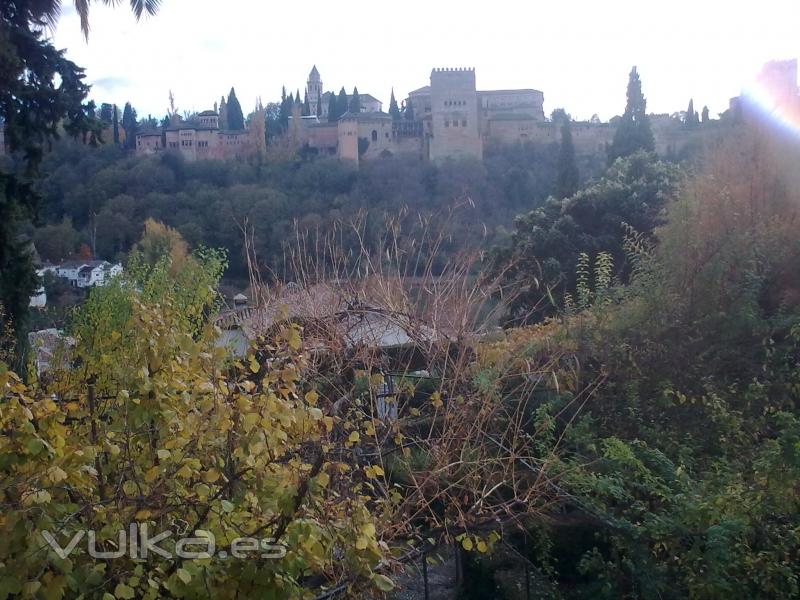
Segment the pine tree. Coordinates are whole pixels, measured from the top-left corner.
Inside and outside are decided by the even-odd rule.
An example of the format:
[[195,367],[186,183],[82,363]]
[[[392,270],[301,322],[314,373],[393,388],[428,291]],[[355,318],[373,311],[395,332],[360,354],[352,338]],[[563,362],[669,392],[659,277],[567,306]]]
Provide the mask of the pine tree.
[[328,107],[328,122],[333,122],[337,121],[339,117],[338,112],[338,106],[336,94],[331,92],[329,96]]
[[399,108],[395,98],[394,92],[392,87],[391,98],[390,96],[389,115],[395,120],[400,120],[401,116]]
[[128,149],[134,149],[136,145],[136,135],[138,127],[136,110],[131,107],[130,102],[126,102],[123,110],[122,125],[126,135],[125,146]]
[[116,103],[113,106],[112,128],[113,136],[113,140],[114,144],[120,144],[119,133],[119,122],[118,109]]
[[410,97],[405,104],[404,113],[404,118],[409,121],[415,120],[414,108]]
[[241,106],[236,96],[234,88],[232,86],[227,101],[227,129],[233,131],[239,131],[244,130],[244,118]]
[[571,130],[571,119],[563,109],[558,109],[560,113],[557,118],[552,119],[561,123],[561,140],[559,151],[556,188],[558,197],[563,198],[571,196],[577,191],[579,184],[579,173],[576,161],[575,152]]
[[627,90],[627,102],[625,111],[615,132],[613,140],[609,150],[609,161],[612,162],[618,158],[628,156],[639,150],[654,151],[654,138],[646,112],[646,100],[642,92],[641,82],[635,66],[630,72]]
[[348,110],[349,105],[348,100],[348,96],[343,86],[339,93],[337,100],[337,119],[344,115]]
[[348,108],[351,113],[357,114],[361,112],[361,106],[360,97],[358,92],[357,87],[354,87],[354,91],[349,103],[349,107]]

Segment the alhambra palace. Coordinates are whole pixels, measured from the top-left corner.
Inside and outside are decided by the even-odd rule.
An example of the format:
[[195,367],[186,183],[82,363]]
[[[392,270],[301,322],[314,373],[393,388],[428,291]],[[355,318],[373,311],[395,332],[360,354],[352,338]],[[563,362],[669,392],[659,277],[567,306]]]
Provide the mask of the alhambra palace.
[[[315,65],[308,76],[305,93],[311,108],[304,116],[299,98],[293,106],[284,141],[298,149],[305,148],[317,154],[358,162],[391,155],[413,155],[432,161],[454,158],[482,158],[485,147],[495,144],[526,142],[555,143],[561,138],[558,126],[544,118],[544,92],[534,89],[478,90],[475,70],[468,68],[438,68],[431,71],[429,84],[409,93],[403,105],[414,107],[414,119],[394,118],[383,110],[382,102],[370,94],[360,94],[360,112],[346,112],[333,122],[327,118],[331,92],[324,90],[321,76]],[[228,131],[219,126],[226,122],[224,99],[222,104],[185,120],[176,116],[168,127],[138,132],[136,143],[137,153],[147,155],[169,150],[180,152],[187,160],[245,157],[256,152],[263,129]],[[688,147],[702,145],[707,128],[688,129],[680,126],[675,115],[650,115],[657,153],[662,155],[679,154]],[[585,156],[604,153],[614,134],[615,124],[593,121],[573,122],[572,133],[576,154]],[[797,82],[797,59],[768,63],[760,76],[787,90],[786,96],[793,105],[800,103]],[[731,109],[739,109],[740,97],[731,100]]]

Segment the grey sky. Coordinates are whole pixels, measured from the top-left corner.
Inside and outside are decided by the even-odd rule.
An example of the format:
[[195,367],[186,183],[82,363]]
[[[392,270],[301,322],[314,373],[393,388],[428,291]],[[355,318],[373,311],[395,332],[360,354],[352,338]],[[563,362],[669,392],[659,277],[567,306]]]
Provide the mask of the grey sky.
[[86,68],[94,100],[121,103],[130,100],[140,115],[164,116],[171,88],[180,110],[206,110],[234,85],[245,113],[251,110],[258,95],[264,103],[278,99],[282,84],[290,91],[303,88],[311,65],[317,64],[326,90],[357,87],[387,102],[393,85],[399,101],[409,91],[427,84],[431,67],[476,67],[479,89],[532,87],[544,91],[546,112],[563,105],[574,117],[584,119],[596,112],[604,120],[623,111],[627,74],[634,63],[639,68],[650,113],[683,111],[692,96],[698,109],[707,104],[715,116],[768,59],[800,57],[800,2],[796,0],[673,0],[667,3],[644,0],[562,0],[555,2],[496,0],[491,2],[419,0],[384,3],[350,0],[346,3],[314,0],[306,3],[235,0],[165,0],[157,16],[137,23],[126,5],[113,9],[94,4],[90,16],[92,30],[87,44],[83,39],[70,0],[64,0],[65,9],[54,35],[54,43],[76,63]]

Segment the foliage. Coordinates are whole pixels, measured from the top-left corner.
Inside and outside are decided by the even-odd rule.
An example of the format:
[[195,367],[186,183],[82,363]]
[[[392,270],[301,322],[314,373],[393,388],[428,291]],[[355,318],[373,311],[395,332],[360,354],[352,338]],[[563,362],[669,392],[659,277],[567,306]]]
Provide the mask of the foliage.
[[573,195],[578,190],[579,184],[579,174],[576,160],[571,128],[571,119],[565,113],[561,119],[561,124],[560,129],[561,139],[559,147],[558,168],[556,187],[556,197],[561,198],[565,198]]
[[498,264],[508,266],[505,275],[508,285],[520,292],[510,306],[512,319],[523,320],[549,313],[560,306],[565,293],[575,291],[574,269],[580,255],[595,256],[601,252],[609,253],[611,262],[618,267],[612,276],[626,279],[623,243],[626,225],[648,236],[661,221],[662,212],[668,200],[676,194],[680,174],[673,165],[660,161],[652,154],[640,152],[626,158],[617,160],[602,178],[567,199],[559,200],[551,197],[540,207],[518,217],[515,223],[516,230],[509,245],[499,251],[496,259]]
[[244,118],[241,106],[236,96],[234,88],[232,87],[228,96],[226,106],[227,122],[225,125],[228,130],[235,131],[239,131],[244,130]]
[[636,67],[633,67],[630,73],[627,91],[627,101],[625,110],[617,126],[612,143],[609,149],[609,162],[611,163],[619,157],[625,157],[641,150],[653,152],[654,148],[654,140],[648,117],[646,113],[646,101],[642,91],[641,82]]
[[[262,358],[231,364],[222,349],[214,347],[214,331],[197,319],[212,300],[221,265],[217,256],[194,255],[192,272],[181,271],[177,282],[166,259],[151,267],[133,266],[130,280],[118,280],[94,292],[78,315],[75,327],[77,368],[59,374],[48,387],[24,386],[12,372],[3,371],[2,431],[15,431],[0,438],[0,468],[3,472],[0,595],[41,593],[50,598],[88,593],[120,598],[203,597],[301,598],[304,589],[351,574],[371,580],[371,567],[384,552],[375,536],[375,521],[357,494],[342,493],[340,464],[328,454],[331,430],[302,374],[307,360],[292,328],[264,346]],[[43,542],[43,531],[51,532],[63,547],[78,531],[95,530],[98,548],[113,553],[119,530],[129,531],[131,523],[149,527],[150,535],[183,526],[194,538],[215,537],[216,547],[231,555],[234,537],[275,538],[287,551],[283,560],[268,560],[253,552],[248,559],[166,559],[151,550],[143,561],[123,555],[101,562],[88,556],[85,536],[67,559],[60,558]],[[174,554],[175,536],[158,546]],[[392,586],[384,577],[375,585]]]

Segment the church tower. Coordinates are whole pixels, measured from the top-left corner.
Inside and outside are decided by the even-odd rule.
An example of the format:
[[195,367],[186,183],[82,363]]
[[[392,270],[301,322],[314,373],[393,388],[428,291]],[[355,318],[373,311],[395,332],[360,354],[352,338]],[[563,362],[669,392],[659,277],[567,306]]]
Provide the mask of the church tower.
[[310,111],[311,116],[319,114],[318,105],[323,93],[323,84],[316,66],[314,65],[309,75],[306,92],[308,96]]

